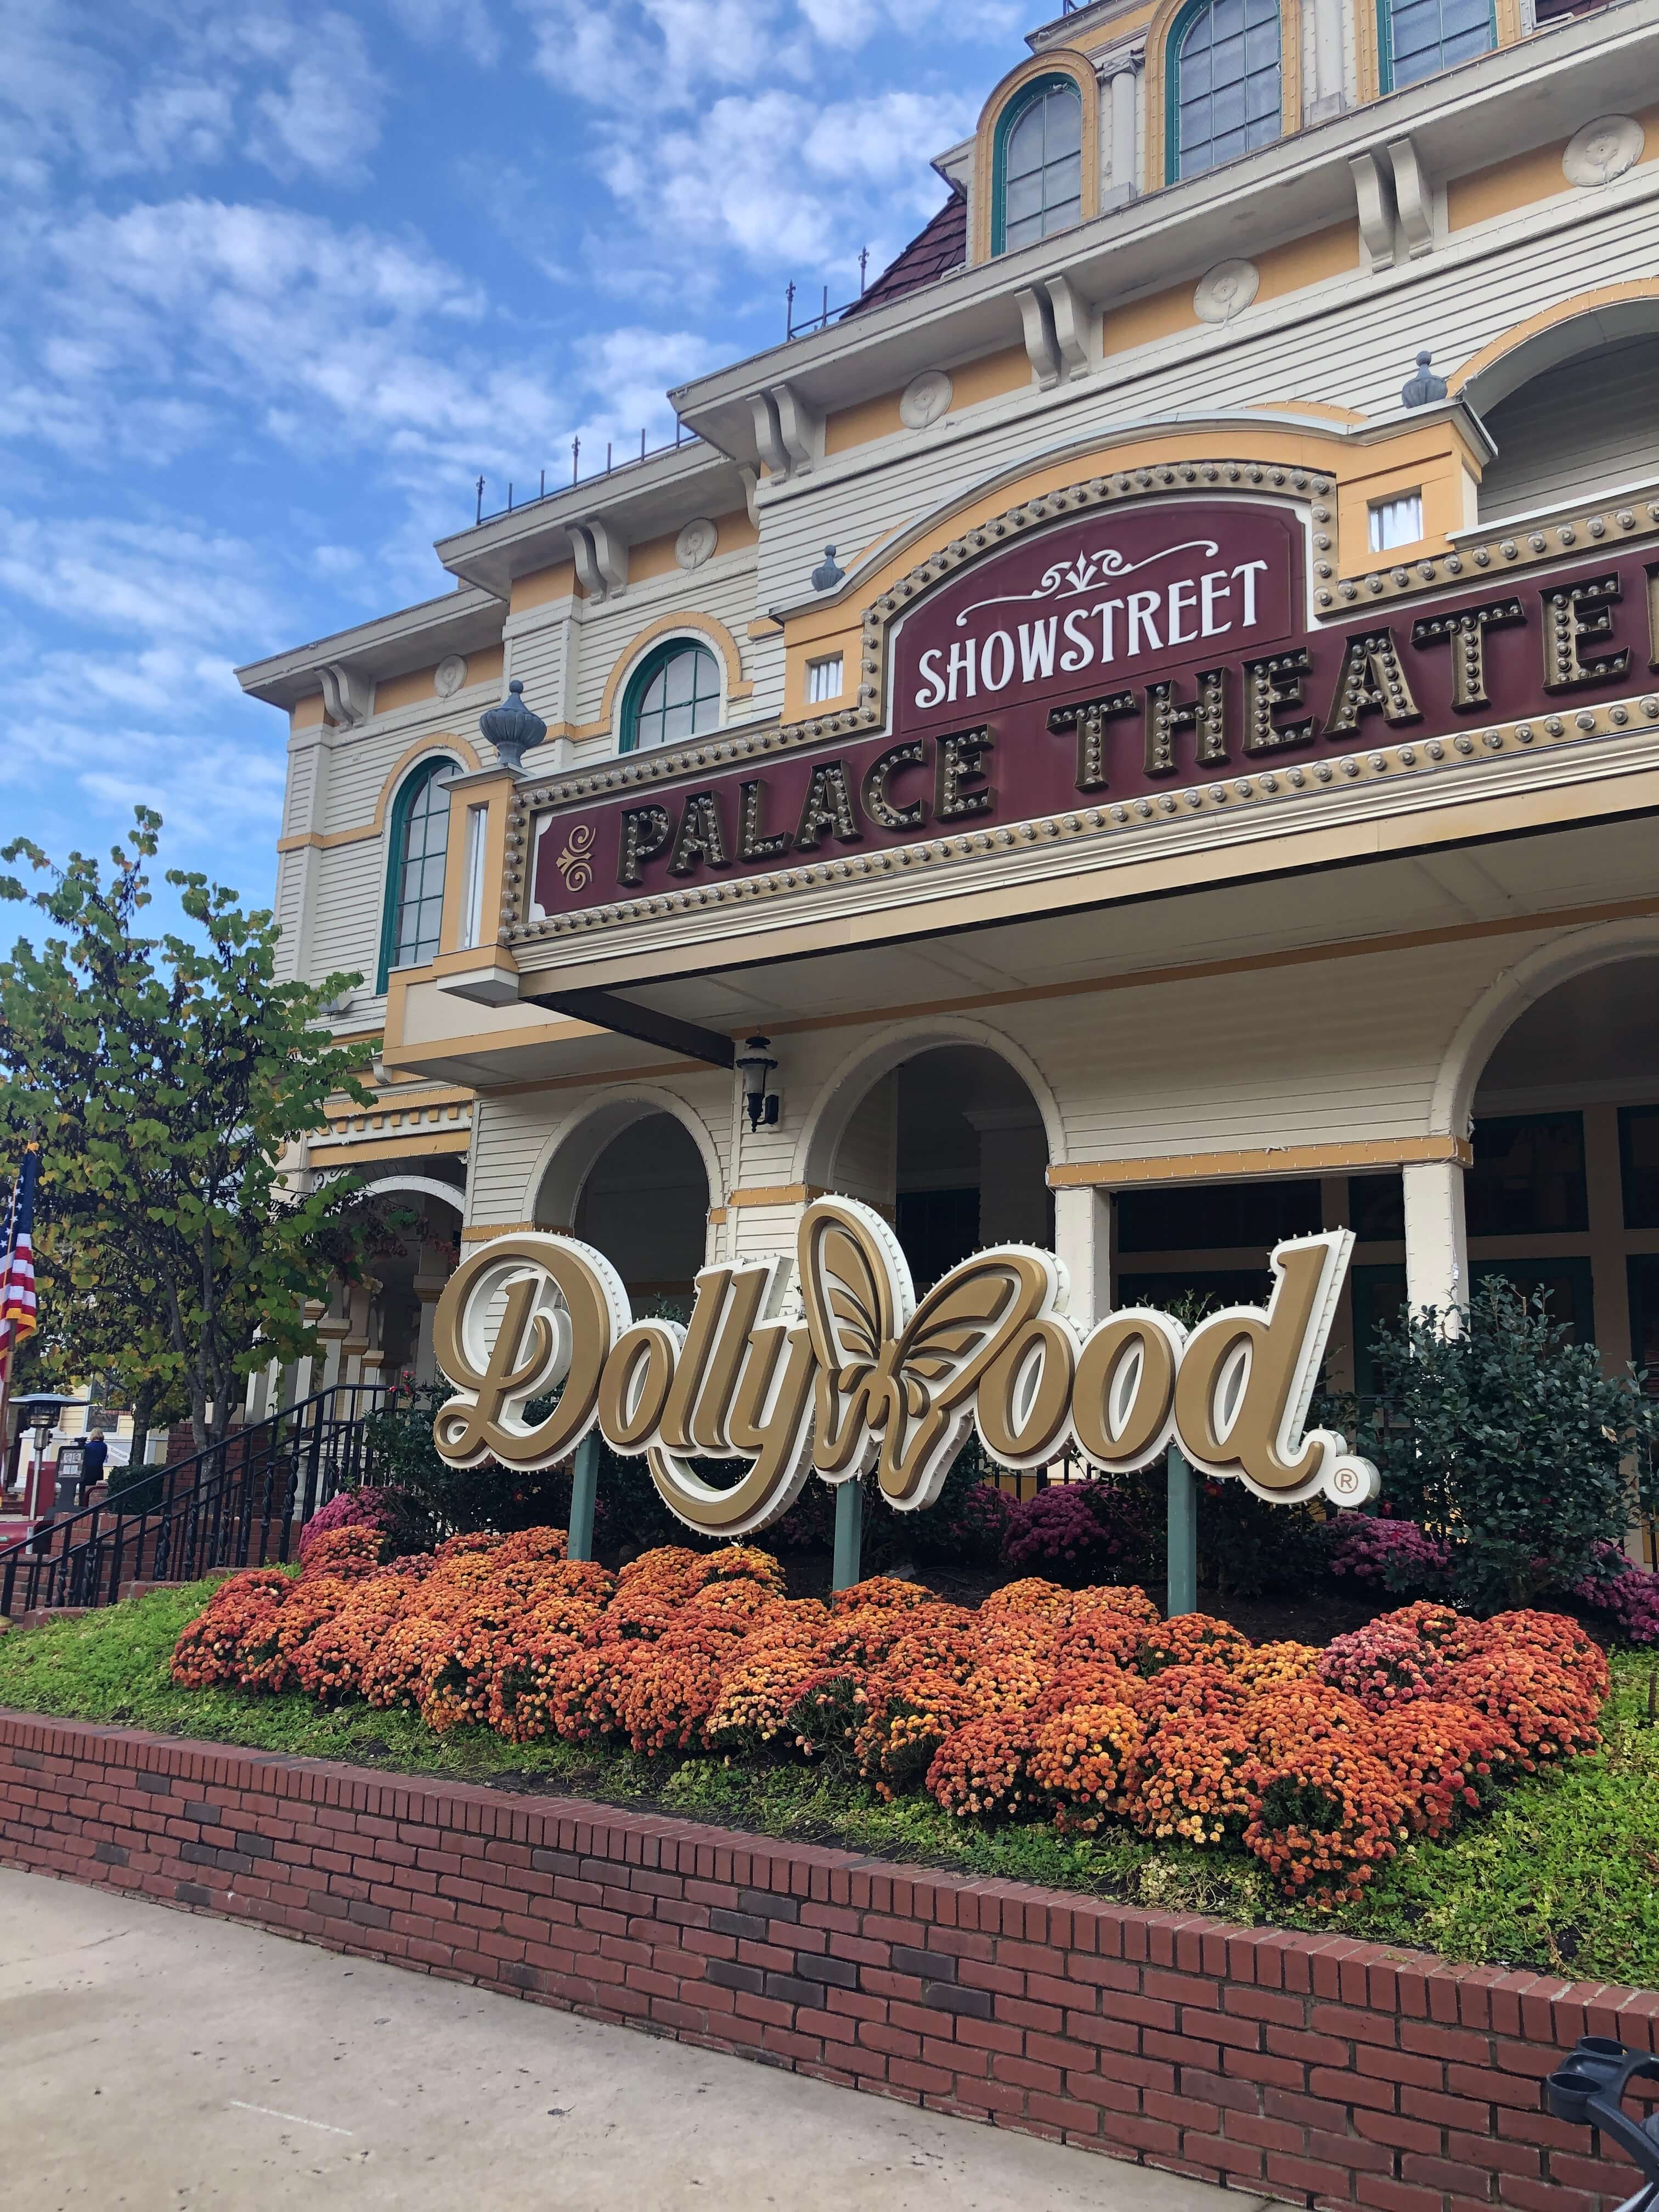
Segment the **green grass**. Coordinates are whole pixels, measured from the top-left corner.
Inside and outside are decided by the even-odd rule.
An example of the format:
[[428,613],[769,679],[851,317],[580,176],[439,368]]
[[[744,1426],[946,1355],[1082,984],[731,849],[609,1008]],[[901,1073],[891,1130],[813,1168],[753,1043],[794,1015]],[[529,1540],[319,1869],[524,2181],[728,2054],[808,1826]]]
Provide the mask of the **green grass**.
[[839,1843],[872,1855],[1088,1892],[1156,1909],[1210,1912],[1242,1923],[1333,1929],[1464,1961],[1529,1966],[1577,1978],[1659,1988],[1659,1729],[1646,1720],[1651,1655],[1615,1654],[1604,1753],[1507,1790],[1495,1808],[1444,1844],[1408,1845],[1354,1905],[1321,1916],[1285,1904],[1253,1859],[1144,1843],[1122,1830],[1091,1841],[1066,1839],[1045,1827],[988,1829],[955,1821],[922,1798],[883,1807],[856,1781],[819,1769],[657,1759],[557,1744],[516,1747],[476,1727],[436,1735],[414,1715],[352,1705],[325,1711],[301,1696],[178,1689],[167,1662],[179,1629],[202,1608],[212,1585],[204,1583],[0,1638],[0,1705],[522,1790],[583,1795],[623,1805],[643,1803],[779,1838]]

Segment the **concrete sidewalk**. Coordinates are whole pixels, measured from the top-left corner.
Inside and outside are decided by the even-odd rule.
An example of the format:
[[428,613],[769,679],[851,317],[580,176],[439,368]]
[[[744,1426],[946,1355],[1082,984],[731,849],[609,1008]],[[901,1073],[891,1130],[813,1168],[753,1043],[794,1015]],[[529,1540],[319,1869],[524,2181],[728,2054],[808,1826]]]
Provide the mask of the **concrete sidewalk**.
[[750,2212],[774,2205],[796,2212],[1249,2212],[1260,2200],[856,2094],[775,2069],[106,1893],[0,1869],[0,2197],[32,2212],[93,2204],[139,2212],[295,2206],[454,2212]]

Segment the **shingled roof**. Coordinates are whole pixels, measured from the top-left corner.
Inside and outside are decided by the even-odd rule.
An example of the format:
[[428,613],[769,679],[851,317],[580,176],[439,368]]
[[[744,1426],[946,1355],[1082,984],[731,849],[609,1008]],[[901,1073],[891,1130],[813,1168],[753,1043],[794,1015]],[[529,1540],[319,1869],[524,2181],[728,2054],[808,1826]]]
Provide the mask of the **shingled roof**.
[[966,263],[966,198],[953,193],[945,204],[843,315],[843,319],[901,297],[933,282]]

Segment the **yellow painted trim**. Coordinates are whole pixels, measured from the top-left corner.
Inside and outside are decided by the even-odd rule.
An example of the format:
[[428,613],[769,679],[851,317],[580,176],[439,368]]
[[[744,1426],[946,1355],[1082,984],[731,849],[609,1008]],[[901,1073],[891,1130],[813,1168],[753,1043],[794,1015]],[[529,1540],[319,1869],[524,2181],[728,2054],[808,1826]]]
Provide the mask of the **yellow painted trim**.
[[1297,397],[1287,397],[1267,401],[1246,403],[1249,410],[1270,413],[1294,410],[1322,417],[1336,424],[1354,427],[1363,425],[1368,418],[1363,412],[1327,402]]
[[698,611],[685,611],[658,616],[635,635],[612,668],[603,693],[600,717],[593,723],[579,727],[572,733],[579,738],[611,734],[619,741],[621,733],[617,727],[617,702],[627,679],[645,652],[662,638],[678,632],[702,635],[720,652],[726,667],[727,702],[751,697],[754,685],[744,678],[740,650],[730,630],[715,617]]
[[[1165,124],[1170,27],[1187,0],[1162,0],[1146,30],[1144,79],[1144,147],[1142,189],[1151,192],[1165,187],[1167,149]],[[1302,21],[1300,0],[1280,0],[1281,138],[1302,130]],[[1357,0],[1361,11],[1373,0]]]
[[[1031,371],[1024,345],[1004,349],[947,368],[953,391],[949,415],[954,419],[965,410],[1030,386]],[[834,456],[882,438],[905,434],[898,410],[902,390],[895,390],[829,415],[825,427],[825,455]],[[750,635],[771,635],[771,629],[751,624]]]
[[1149,4],[1134,10],[1115,15],[1091,31],[1079,32],[1076,43],[1080,51],[1094,53],[1107,46],[1118,45],[1149,23],[1156,11],[1155,6]]
[[341,1126],[370,1114],[380,1118],[391,1114],[422,1113],[431,1109],[459,1105],[470,1107],[476,1095],[471,1088],[454,1085],[428,1085],[418,1078],[405,1083],[394,1082],[374,1091],[375,1104],[368,1109],[351,1102],[328,1109],[330,1126]]
[[[1028,473],[977,489],[930,520],[924,533],[901,530],[889,557],[860,582],[857,598],[826,595],[823,603],[793,611],[787,620],[787,666],[793,681],[808,657],[841,647],[851,670],[861,660],[863,613],[944,548],[1017,507],[1098,477],[1147,474],[1146,496],[1226,496],[1227,483],[1167,483],[1159,471],[1212,462],[1310,471],[1342,486],[1409,470],[1424,483],[1426,509],[1432,483],[1440,532],[1465,526],[1463,476],[1476,468],[1473,450],[1449,416],[1428,425],[1410,423],[1372,444],[1344,439],[1338,428],[1274,426],[1266,416],[1242,441],[1237,426],[1184,428],[1171,425],[1127,432],[1103,430],[1096,445],[1034,465]],[[1365,574],[1372,564],[1361,512],[1358,547],[1339,544],[1331,555],[1336,574]]]
[[992,258],[992,216],[995,136],[1005,107],[1034,79],[1059,73],[1071,76],[1077,84],[1082,106],[1081,222],[1087,222],[1099,215],[1099,85],[1093,65],[1086,55],[1073,48],[1056,46],[1033,55],[1006,75],[994,88],[981,112],[977,129],[969,229],[969,260],[977,264]]
[[574,602],[581,597],[573,561],[556,562],[513,579],[509,586],[509,616],[515,616],[531,607],[562,601]]
[[[376,716],[427,702],[438,696],[434,686],[437,662],[427,666],[377,682],[374,692],[374,713]],[[476,648],[465,656],[466,688],[489,682],[499,682],[504,668],[504,648],[499,645]]]
[[526,1221],[504,1224],[474,1224],[464,1225],[461,1231],[462,1242],[480,1243],[504,1235],[515,1235],[538,1231],[558,1234],[569,1233],[563,1231],[549,1231],[547,1224]]
[[1265,1176],[1281,1177],[1391,1167],[1449,1159],[1467,1169],[1473,1164],[1473,1146],[1467,1139],[1447,1135],[1389,1139],[1068,1163],[1048,1168],[1046,1179],[1050,1188],[1111,1188]]
[[1504,355],[1544,331],[1616,303],[1639,299],[1659,299],[1659,278],[1644,278],[1588,289],[1555,302],[1497,336],[1447,380],[1449,392],[1455,395]]
[[307,832],[283,836],[276,842],[278,853],[305,848],[330,849],[377,838],[383,834],[387,807],[400,781],[410,766],[427,754],[450,750],[461,755],[465,767],[476,773],[483,765],[471,742],[456,733],[446,732],[429,734],[405,750],[389,773],[381,788],[370,823],[326,833]]
[[366,1138],[352,1142],[313,1141],[308,1151],[312,1164],[325,1162],[331,1164],[369,1164],[377,1160],[466,1153],[471,1146],[471,1129],[450,1133],[434,1132],[429,1136],[416,1135],[400,1138]]
[[776,1186],[740,1187],[729,1192],[726,1203],[731,1210],[809,1203],[827,1194],[825,1188],[805,1183],[792,1183]]
[[[507,820],[515,785],[514,778],[504,771],[492,781],[452,793],[438,956],[427,968],[401,973],[440,974],[454,972],[484,961],[517,973],[517,963],[507,950],[497,945]],[[481,806],[486,810],[480,914],[481,941],[477,946],[459,947],[465,905],[467,817],[472,809]]]
[[[1510,156],[1486,167],[1447,180],[1448,228],[1454,233],[1575,191],[1564,174],[1561,164],[1567,140],[1559,139]],[[1659,106],[1632,111],[1644,131],[1645,141],[1640,167],[1659,158]]]
[[327,726],[324,702],[320,690],[299,700],[290,710],[290,733]]

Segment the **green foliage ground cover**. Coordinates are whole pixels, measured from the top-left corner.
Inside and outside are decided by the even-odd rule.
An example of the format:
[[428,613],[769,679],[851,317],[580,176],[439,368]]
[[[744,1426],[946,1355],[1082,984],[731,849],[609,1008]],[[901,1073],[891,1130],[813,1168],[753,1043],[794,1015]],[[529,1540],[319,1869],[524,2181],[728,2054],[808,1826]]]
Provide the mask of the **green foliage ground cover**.
[[1509,1788],[1497,1808],[1444,1843],[1408,1844],[1355,1905],[1316,1916],[1285,1905],[1259,1865],[1119,1834],[1070,1840],[1045,1827],[986,1830],[956,1823],[925,1798],[880,1805],[856,1782],[819,1769],[728,1766],[552,1744],[517,1747],[478,1727],[436,1735],[415,1714],[352,1705],[325,1710],[303,1695],[183,1690],[172,1682],[167,1666],[179,1632],[202,1610],[213,1585],[203,1583],[0,1638],[0,1706],[520,1790],[585,1796],[623,1805],[648,1805],[773,1836],[841,1844],[869,1854],[1095,1893],[1161,1910],[1208,1911],[1242,1923],[1330,1929],[1468,1961],[1532,1967],[1582,1978],[1659,1988],[1659,1728],[1648,1722],[1650,1655],[1615,1654],[1604,1752]]

